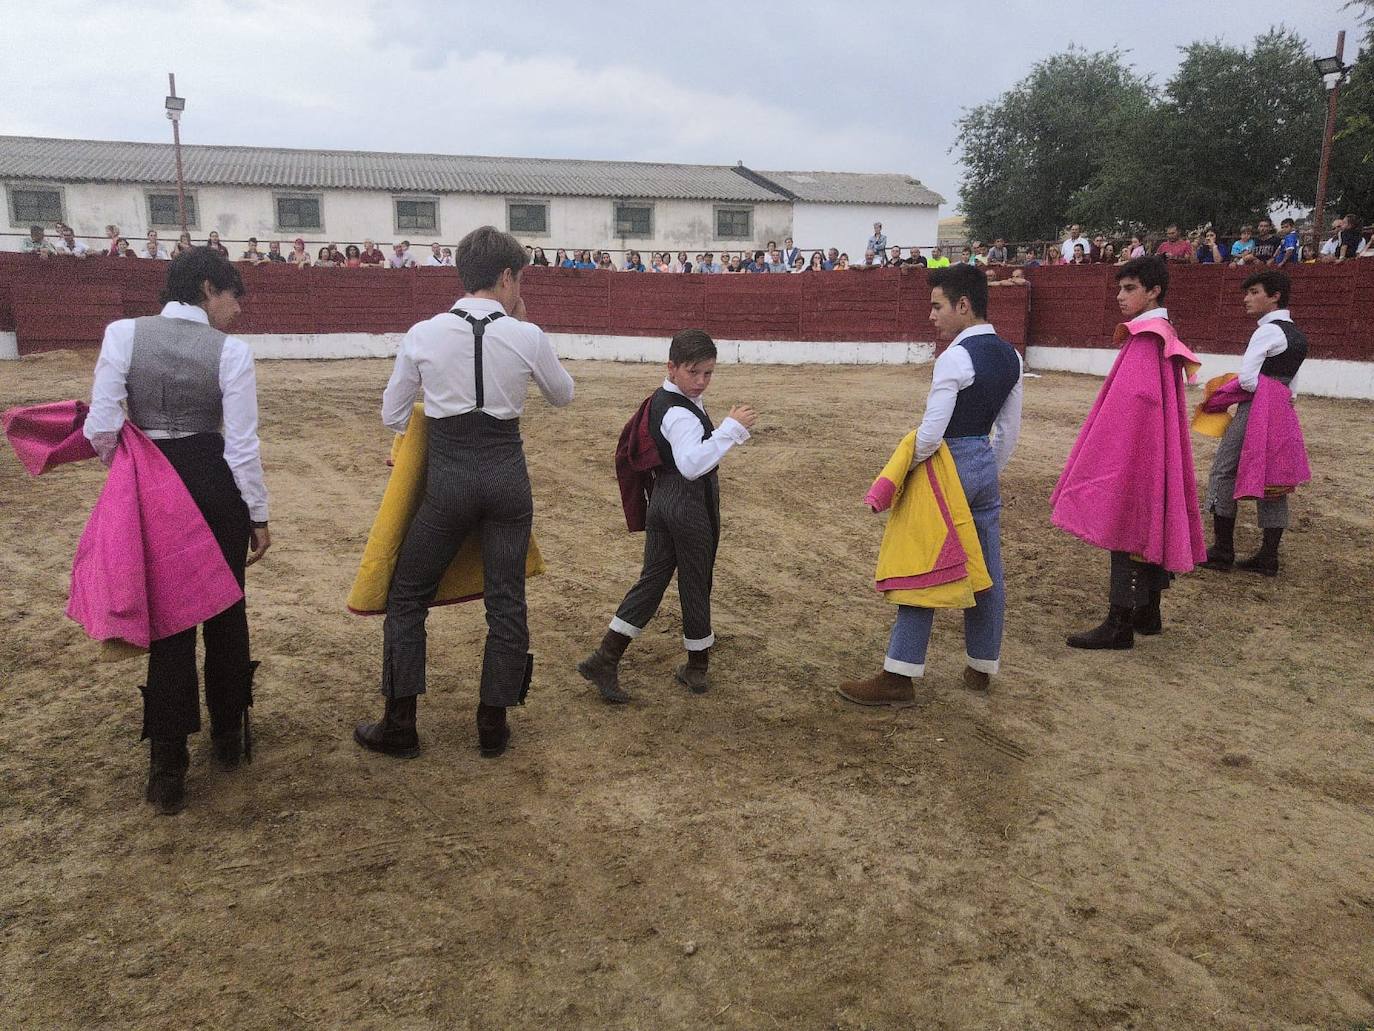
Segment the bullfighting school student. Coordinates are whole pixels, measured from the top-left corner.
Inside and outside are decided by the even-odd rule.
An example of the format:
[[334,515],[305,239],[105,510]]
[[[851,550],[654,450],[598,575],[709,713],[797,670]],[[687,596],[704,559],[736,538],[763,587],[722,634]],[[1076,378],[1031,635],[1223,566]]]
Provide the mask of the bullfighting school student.
[[[107,327],[95,370],[91,407],[83,431],[105,463],[112,461],[126,417],[150,438],[180,477],[203,516],[240,588],[245,584],[245,567],[261,559],[271,545],[267,498],[257,432],[258,414],[253,356],[247,344],[224,331],[239,314],[243,286],[238,272],[226,258],[207,248],[194,248],[178,256],[169,266],[160,315],[117,321]],[[146,798],[163,814],[177,813],[185,805],[185,777],[189,764],[187,736],[201,729],[196,658],[196,626],[149,644],[142,737],[150,739],[150,767]],[[251,744],[246,734],[256,662],[251,660],[246,601],[242,599],[203,624],[206,703],[210,717],[213,754],[222,768],[235,768]]]
[[[624,703],[632,699],[618,684],[619,663],[630,642],[638,637],[656,612],[671,578],[677,573],[687,661],[675,671],[676,680],[698,694],[708,690],[709,653],[714,643],[710,607],[714,564],[720,537],[720,504],[717,466],[731,448],[748,440],[757,415],[748,405],[735,405],[719,427],[714,426],[701,399],[712,379],[718,353],[712,338],[702,330],[688,328],[671,339],[665,382],[641,407],[625,430],[640,453],[648,450],[650,440],[657,454],[641,465],[649,495],[644,524],[646,534],[642,574],[624,598],[599,647],[576,667],[579,673],[594,684],[607,702]],[[624,490],[625,471],[618,453],[616,469]]]
[[1215,542],[1208,550],[1204,568],[1226,572],[1234,568],[1274,577],[1279,571],[1278,551],[1284,530],[1289,524],[1288,492],[1292,485],[1265,493],[1263,483],[1257,499],[1258,524],[1264,537],[1260,552],[1247,559],[1235,562],[1234,534],[1237,511],[1236,490],[1238,469],[1245,449],[1253,406],[1267,404],[1268,390],[1280,383],[1283,387],[1274,400],[1280,416],[1289,415],[1297,438],[1288,442],[1287,452],[1302,452],[1305,469],[1305,452],[1295,415],[1282,411],[1282,406],[1292,407],[1291,385],[1308,353],[1307,337],[1294,325],[1288,309],[1291,285],[1288,275],[1276,269],[1265,269],[1245,279],[1243,301],[1247,313],[1259,321],[1240,364],[1239,386],[1251,399],[1240,401],[1223,435],[1211,469],[1206,507],[1213,515]]
[[403,433],[411,418],[417,391],[423,394],[428,444],[426,494],[405,535],[387,596],[380,689],[386,703],[381,721],[356,726],[354,739],[368,749],[399,757],[412,757],[420,751],[416,725],[417,699],[426,686],[426,617],[444,574],[467,536],[477,534],[481,542],[487,632],[476,718],[480,750],[485,757],[501,755],[510,738],[505,709],[524,701],[532,673],[525,586],[533,507],[519,423],[531,378],[550,403],[561,408],[573,401],[574,385],[543,330],[525,320],[519,277],[528,259],[524,248],[511,236],[487,225],[470,232],[456,247],[455,263],[467,293],[453,309],[413,326],[403,341],[383,397],[382,420],[391,429]]
[[[982,270],[969,264],[929,271],[932,322],[942,334],[955,336],[950,346],[935,362],[925,413],[914,440],[910,469],[915,470],[947,445],[963,493],[975,527],[983,561],[969,564],[975,568],[985,565],[990,585],[965,593],[964,624],[966,647],[965,684],[974,689],[988,689],[991,675],[998,671],[1005,605],[1003,572],[1000,554],[1000,476],[1016,446],[1020,428],[1022,400],[1022,363],[1014,348],[999,337],[987,319],[988,284]],[[936,607],[950,607],[947,602],[932,606],[933,593],[916,585],[944,586],[946,579],[912,569],[925,575],[908,577],[912,589],[888,596],[899,605],[882,671],[869,679],[842,684],[837,692],[848,701],[874,706],[906,706],[914,703],[914,678],[922,677]]]

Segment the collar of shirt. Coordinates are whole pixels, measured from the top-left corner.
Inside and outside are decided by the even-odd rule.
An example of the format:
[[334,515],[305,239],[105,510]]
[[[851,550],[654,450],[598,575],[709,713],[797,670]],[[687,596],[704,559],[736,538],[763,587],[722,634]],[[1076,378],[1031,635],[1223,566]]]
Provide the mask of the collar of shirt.
[[960,332],[949,345],[952,347],[961,343],[966,339],[977,336],[984,335],[995,335],[996,331],[991,323],[986,322],[973,325]]
[[1258,319],[1258,325],[1266,325],[1273,322],[1280,321],[1292,321],[1289,310],[1281,308],[1268,313]]
[[490,314],[495,312],[499,312],[504,315],[508,314],[500,302],[490,299],[466,295],[455,302],[454,307],[460,308],[474,315]]
[[1158,307],[1147,310],[1129,321],[1133,322],[1155,318],[1167,320],[1169,319],[1167,308],[1163,307]]
[[666,391],[684,396],[703,412],[705,412],[704,404],[697,398],[692,398],[688,396],[670,380],[666,378],[663,383],[663,387]]
[[160,313],[161,317],[195,321],[209,326],[208,314],[201,307],[180,302],[173,301],[165,304]]

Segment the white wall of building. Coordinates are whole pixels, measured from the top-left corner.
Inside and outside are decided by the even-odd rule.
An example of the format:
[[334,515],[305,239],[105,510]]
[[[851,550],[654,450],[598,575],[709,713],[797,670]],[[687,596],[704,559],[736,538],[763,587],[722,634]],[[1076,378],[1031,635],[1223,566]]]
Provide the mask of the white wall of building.
[[898,244],[904,247],[915,245],[928,249],[936,243],[938,229],[938,206],[893,206],[796,202],[792,210],[793,236],[797,246],[806,252],[833,247],[848,254],[852,263],[862,262],[874,222],[881,222],[890,245]]

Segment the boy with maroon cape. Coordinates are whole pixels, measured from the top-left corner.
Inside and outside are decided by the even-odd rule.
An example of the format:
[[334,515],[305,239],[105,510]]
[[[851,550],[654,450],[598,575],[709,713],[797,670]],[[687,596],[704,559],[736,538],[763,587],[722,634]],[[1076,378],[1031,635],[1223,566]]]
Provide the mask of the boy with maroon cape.
[[1117,327],[1114,340],[1122,347],[1078,436],[1052,498],[1053,524],[1110,553],[1109,609],[1105,621],[1094,629],[1067,637],[1069,647],[1088,649],[1125,649],[1133,647],[1135,633],[1150,635],[1162,633],[1160,601],[1174,574],[1189,571],[1206,559],[1190,437],[1190,419],[1184,395],[1184,377],[1196,374],[1198,359],[1177,337],[1163,305],[1169,273],[1163,260],[1149,255],[1129,261],[1117,270],[1118,304],[1127,321]]

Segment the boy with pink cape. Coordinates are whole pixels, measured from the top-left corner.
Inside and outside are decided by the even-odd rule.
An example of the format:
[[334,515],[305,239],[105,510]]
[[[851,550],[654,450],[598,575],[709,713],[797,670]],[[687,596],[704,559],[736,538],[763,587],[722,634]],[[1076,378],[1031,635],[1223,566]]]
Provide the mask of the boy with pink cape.
[[1088,649],[1125,649],[1133,647],[1135,634],[1152,635],[1162,633],[1161,597],[1175,573],[1188,572],[1206,558],[1184,392],[1184,378],[1196,374],[1198,359],[1177,337],[1163,305],[1168,286],[1168,271],[1164,260],[1150,255],[1127,262],[1117,270],[1118,304],[1126,321],[1117,328],[1115,339],[1122,347],[1079,434],[1052,497],[1053,524],[1110,553],[1109,610],[1099,627],[1067,637],[1069,647]]

